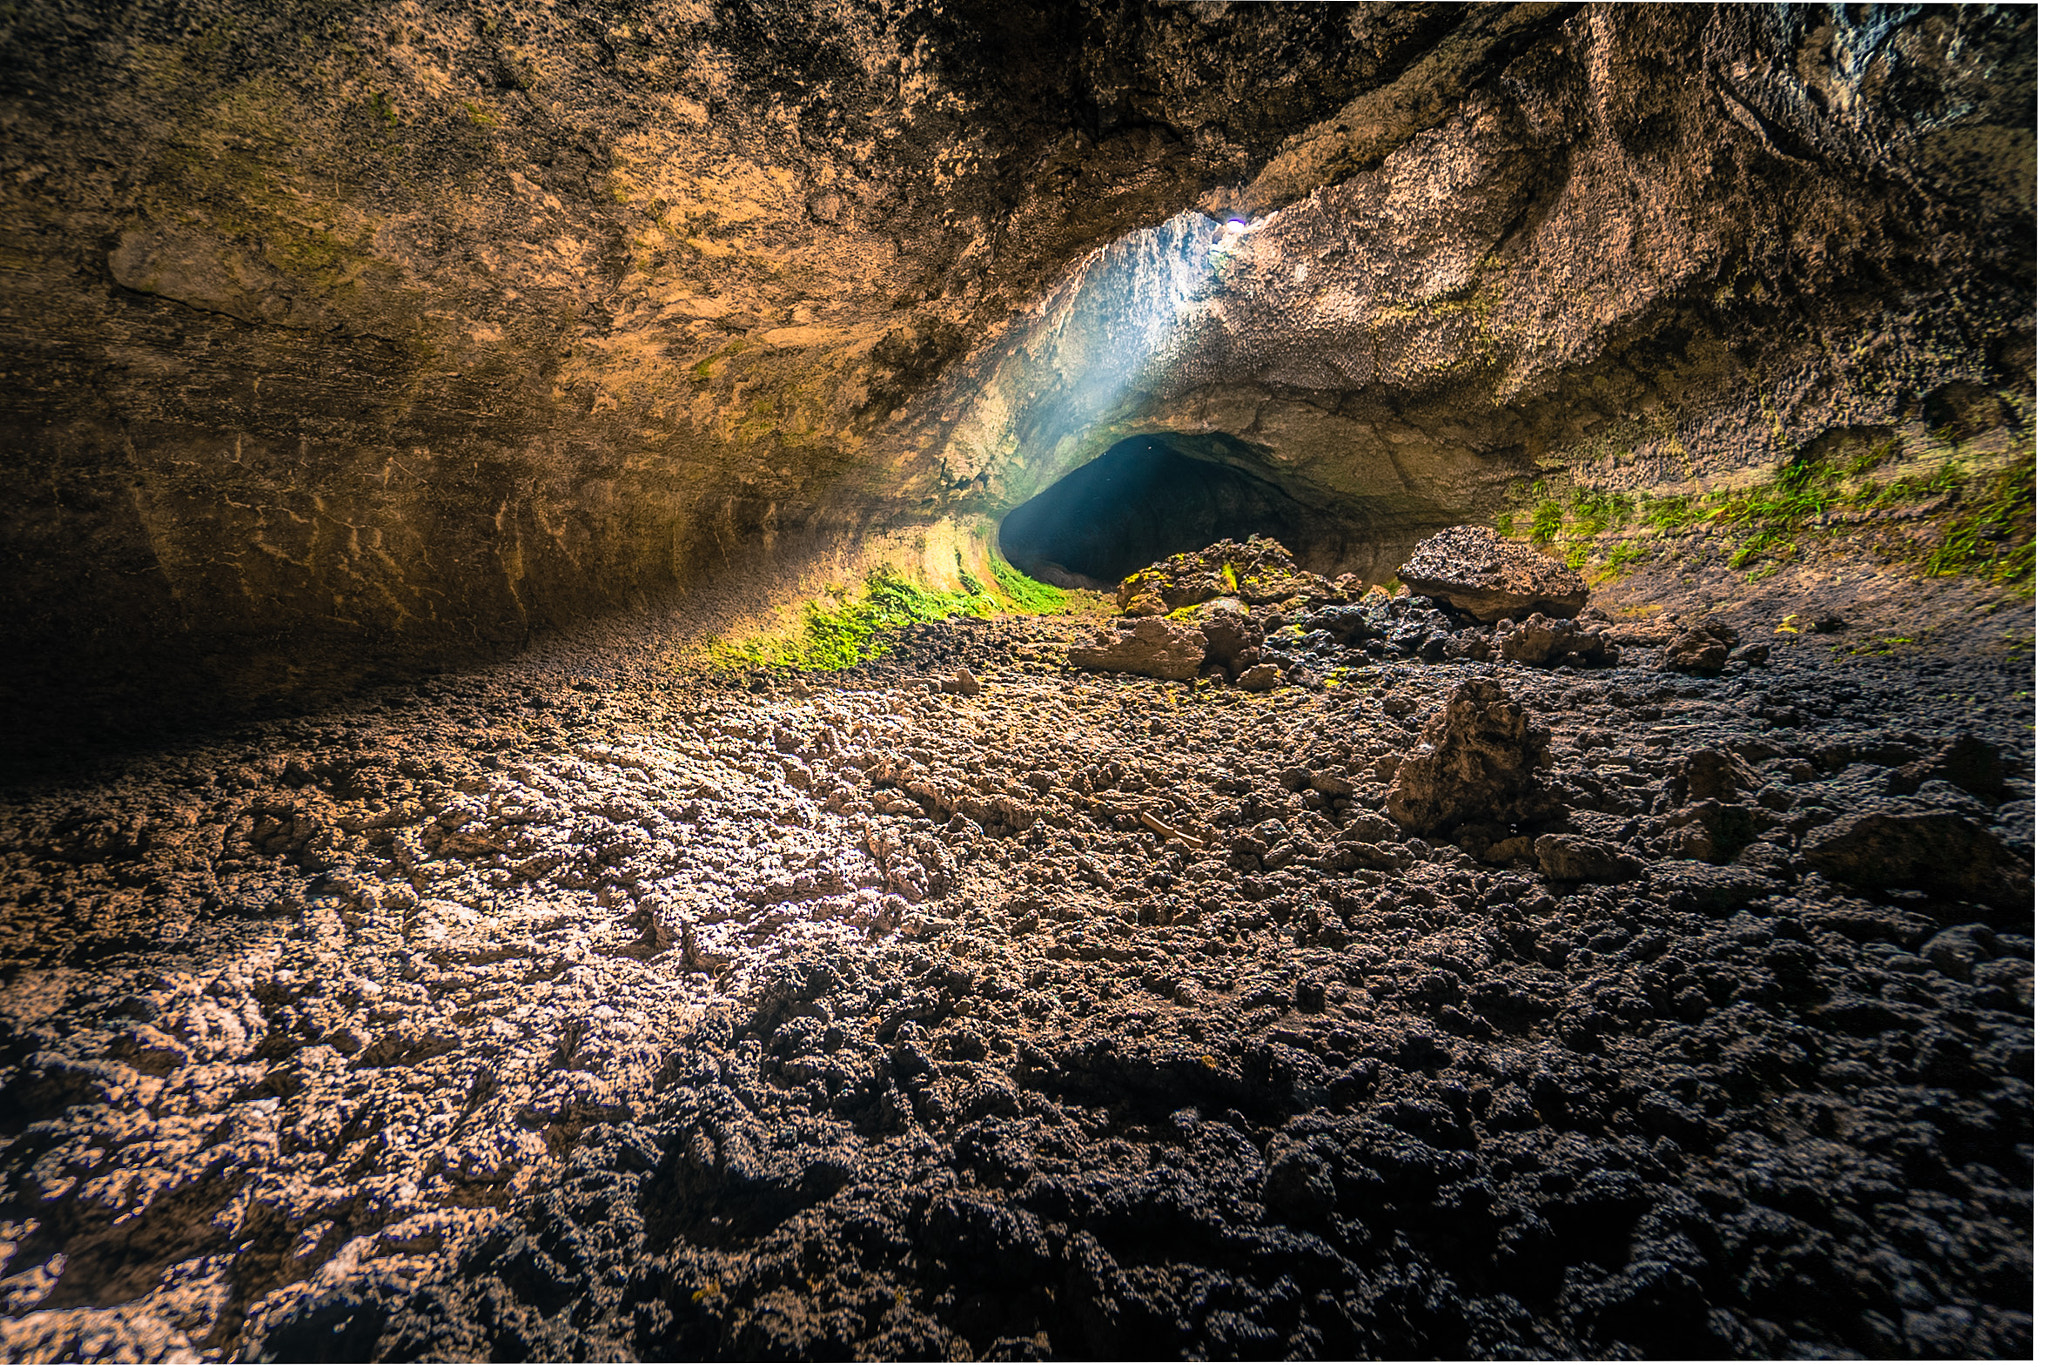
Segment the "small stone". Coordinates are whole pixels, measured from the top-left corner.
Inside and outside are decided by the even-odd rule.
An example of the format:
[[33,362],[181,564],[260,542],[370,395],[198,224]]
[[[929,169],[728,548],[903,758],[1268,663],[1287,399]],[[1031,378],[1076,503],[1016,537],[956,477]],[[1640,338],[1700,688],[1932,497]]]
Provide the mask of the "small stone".
[[1335,770],[1326,769],[1316,771],[1309,776],[1308,785],[1316,791],[1327,796],[1340,797],[1349,797],[1356,793],[1356,785],[1350,778]]
[[939,687],[942,692],[965,697],[976,697],[982,692],[983,686],[975,675],[966,667],[962,665],[952,677],[941,681]]
[[1762,774],[1737,754],[1704,747],[1688,755],[1681,763],[1673,782],[1674,802],[1696,802],[1710,800],[1729,802],[1737,800],[1740,795],[1756,791],[1763,783]]
[[1565,835],[1541,835],[1533,841],[1535,858],[1544,877],[1554,880],[1617,883],[1629,881],[1642,873],[1641,863],[1609,843],[1584,837]]
[[1282,678],[1279,666],[1269,663],[1251,665],[1240,673],[1236,682],[1238,688],[1252,692],[1270,691],[1280,685]]
[[1709,675],[1718,673],[1727,662],[1731,651],[1738,643],[1737,634],[1718,617],[1709,616],[1672,639],[1665,649],[1661,665],[1663,670]]

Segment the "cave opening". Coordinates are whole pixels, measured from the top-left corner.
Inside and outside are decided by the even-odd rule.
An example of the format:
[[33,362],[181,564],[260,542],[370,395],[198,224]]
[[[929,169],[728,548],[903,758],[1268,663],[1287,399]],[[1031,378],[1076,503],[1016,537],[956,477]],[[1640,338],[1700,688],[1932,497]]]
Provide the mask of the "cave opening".
[[1232,464],[1188,455],[1163,436],[1141,434],[1116,443],[1098,458],[1074,470],[1009,513],[999,526],[998,545],[1009,562],[1036,578],[1069,587],[1107,588],[1136,570],[1172,554],[1202,548],[1219,540],[1264,535],[1277,539],[1306,563],[1330,564],[1342,558],[1349,537],[1341,519]]

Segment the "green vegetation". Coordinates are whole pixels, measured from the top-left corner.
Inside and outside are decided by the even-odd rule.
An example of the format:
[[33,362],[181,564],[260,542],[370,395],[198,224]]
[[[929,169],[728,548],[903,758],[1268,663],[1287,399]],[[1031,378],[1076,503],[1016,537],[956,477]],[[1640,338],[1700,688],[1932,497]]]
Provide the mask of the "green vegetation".
[[706,653],[714,667],[733,670],[821,671],[848,668],[888,653],[888,633],[904,627],[958,616],[989,617],[1002,610],[1044,614],[1071,610],[1069,593],[1031,578],[993,554],[987,561],[992,587],[961,567],[962,592],[924,588],[890,565],[871,571],[857,593],[841,589],[802,604],[802,625],[794,634],[712,642]]
[[1636,501],[1633,495],[1621,492],[1605,493],[1598,490],[1574,488],[1569,495],[1569,533],[1577,537],[1586,537],[1600,534],[1610,528],[1629,525],[1636,517]]
[[1908,636],[1871,637],[1860,641],[1842,643],[1831,648],[1830,655],[1837,659],[1847,656],[1866,656],[1889,657],[1914,644],[1915,638]]
[[1744,488],[1646,498],[1594,488],[1552,487],[1543,480],[1514,483],[1495,527],[1504,536],[1514,536],[1524,512],[1530,513],[1526,539],[1540,547],[1553,547],[1576,569],[1595,563],[1594,582],[1616,578],[1648,553],[1633,542],[1620,542],[1600,561],[1594,537],[1638,527],[1665,534],[1701,530],[1720,534],[1729,569],[1746,570],[1751,581],[1769,576],[1799,557],[1802,547],[1817,537],[1839,534],[1832,524],[1893,509],[1908,509],[1939,527],[1931,545],[1924,534],[1901,539],[1880,524],[1871,528],[1879,545],[1889,542],[1928,575],[1967,575],[2033,592],[2035,475],[2030,451],[2020,452],[1997,469],[1972,471],[1950,458],[1934,469],[1881,480],[1868,477],[1898,451],[1895,438],[1866,447],[1838,463],[1816,454],[1794,456],[1762,484]]
[[[992,555],[988,562],[988,568],[995,585],[996,593],[1020,611],[1044,614],[1061,612],[1067,608],[1070,597],[1066,591],[1037,580],[1016,569],[998,555]],[[966,579],[972,585],[975,581]]]
[[709,651],[714,664],[739,669],[763,667],[805,671],[847,668],[885,654],[889,645],[879,637],[892,630],[958,615],[988,617],[996,610],[996,604],[977,584],[965,594],[931,590],[915,584],[894,568],[885,566],[869,574],[859,595],[804,603],[802,629],[790,639],[762,638],[713,644]]
[[2022,585],[2031,593],[2035,575],[2035,468],[2030,460],[2021,460],[1984,481],[1964,499],[1962,508],[1948,522],[1941,537],[1925,561],[1929,572],[1936,575],[1967,574],[1996,583]]
[[1599,566],[1586,576],[1589,585],[1596,586],[1621,578],[1636,564],[1644,559],[1648,552],[1635,542],[1620,542],[1609,548],[1607,554]]

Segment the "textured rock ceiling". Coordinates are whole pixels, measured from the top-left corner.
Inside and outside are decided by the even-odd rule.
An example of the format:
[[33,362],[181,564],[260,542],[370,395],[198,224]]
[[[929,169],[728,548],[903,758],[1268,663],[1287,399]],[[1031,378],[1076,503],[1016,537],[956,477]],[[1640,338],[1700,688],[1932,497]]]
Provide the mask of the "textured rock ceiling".
[[1833,427],[1918,422],[1923,397],[1946,384],[2032,399],[2034,16],[2020,9],[1836,11],[1683,7],[712,3],[529,6],[205,1],[86,12],[33,3],[0,20],[0,317],[7,371],[0,468],[8,710],[48,725],[308,697],[376,670],[497,651],[604,610],[857,559],[898,531],[948,526],[947,545],[983,546],[1000,516],[1128,435],[1154,434],[1192,456],[1230,461],[1355,523],[1358,567],[1379,570],[1428,529],[1487,511],[1504,480],[1542,464],[1623,469],[1644,486],[1774,460]]

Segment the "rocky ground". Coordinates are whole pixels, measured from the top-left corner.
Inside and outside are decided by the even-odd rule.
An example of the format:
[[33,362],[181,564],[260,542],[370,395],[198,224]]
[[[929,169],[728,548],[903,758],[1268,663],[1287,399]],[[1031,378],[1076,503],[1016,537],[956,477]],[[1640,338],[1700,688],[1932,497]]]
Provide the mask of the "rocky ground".
[[[2032,1353],[2032,603],[1820,561],[1755,584],[1679,557],[1595,594],[1621,664],[1544,668],[1425,649],[1447,624],[1423,602],[1379,601],[1350,623],[1285,613],[1263,645],[1272,691],[1073,671],[1060,618],[913,627],[882,662],[759,691],[626,658],[558,653],[13,789],[0,809],[0,1354],[9,1360],[914,1356],[2026,1356]],[[1658,669],[1663,642],[1711,606],[1770,657],[1706,678]],[[1463,783],[1520,783],[1516,824],[1449,815]],[[1527,761],[1516,774],[1461,778],[1444,766],[1482,741]]]

